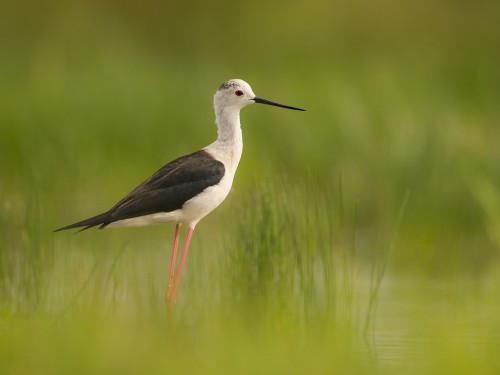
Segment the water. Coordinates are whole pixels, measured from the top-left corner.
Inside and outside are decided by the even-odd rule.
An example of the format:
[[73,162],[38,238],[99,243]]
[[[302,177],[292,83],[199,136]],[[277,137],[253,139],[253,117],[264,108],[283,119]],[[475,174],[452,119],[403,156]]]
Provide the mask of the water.
[[362,356],[374,360],[382,366],[393,367],[413,365],[415,369],[428,368],[437,362],[456,363],[457,367],[462,365],[466,367],[487,369],[497,364],[500,353],[500,303],[496,297],[496,289],[490,282],[466,279],[436,280],[422,277],[418,279],[398,278],[389,279],[384,282],[379,298],[374,324],[375,328],[366,334],[366,344]]

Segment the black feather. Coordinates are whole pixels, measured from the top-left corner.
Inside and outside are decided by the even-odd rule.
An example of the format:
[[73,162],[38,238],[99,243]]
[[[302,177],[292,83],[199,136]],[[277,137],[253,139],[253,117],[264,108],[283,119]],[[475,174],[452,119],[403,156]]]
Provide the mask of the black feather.
[[149,178],[139,185],[107,212],[93,217],[55,230],[54,232],[84,226],[84,230],[99,225],[101,229],[116,221],[163,212],[170,212],[181,208],[189,200],[201,193],[208,187],[219,183],[225,173],[224,165],[205,150],[201,150],[176,159],[161,168]]

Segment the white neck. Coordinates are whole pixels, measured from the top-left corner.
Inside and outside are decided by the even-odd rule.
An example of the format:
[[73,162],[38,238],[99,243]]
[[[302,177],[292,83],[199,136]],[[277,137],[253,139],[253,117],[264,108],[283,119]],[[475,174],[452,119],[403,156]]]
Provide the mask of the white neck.
[[218,136],[217,140],[206,148],[206,149],[219,159],[230,169],[235,172],[241,157],[243,146],[242,133],[239,114],[240,110],[230,107],[222,107],[220,108],[216,108],[216,121],[218,129]]
[[218,141],[227,144],[242,143],[242,134],[240,120],[240,110],[229,107],[221,107],[216,112],[216,121],[218,129]]

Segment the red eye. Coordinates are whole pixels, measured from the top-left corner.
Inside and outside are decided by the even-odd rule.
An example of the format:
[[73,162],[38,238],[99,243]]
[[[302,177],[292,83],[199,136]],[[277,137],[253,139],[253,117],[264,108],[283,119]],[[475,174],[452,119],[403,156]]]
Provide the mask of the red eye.
[[243,91],[239,90],[237,90],[236,92],[235,90],[235,95],[238,96],[242,96],[243,95]]

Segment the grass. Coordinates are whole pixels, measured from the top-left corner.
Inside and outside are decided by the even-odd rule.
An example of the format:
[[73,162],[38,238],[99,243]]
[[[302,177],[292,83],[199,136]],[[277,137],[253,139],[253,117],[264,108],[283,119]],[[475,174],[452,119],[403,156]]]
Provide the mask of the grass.
[[[271,373],[496,374],[499,370],[499,173],[499,87],[497,4],[485,0],[469,4],[443,1],[360,3],[329,2],[256,4],[241,9],[237,3],[216,2],[212,8],[195,10],[178,5],[103,1],[95,4],[46,2],[43,7],[23,1],[1,6],[0,21],[0,199],[0,366],[1,374],[46,373]],[[105,210],[163,163],[208,143],[216,135],[210,98],[218,84],[232,76],[247,79],[259,96],[308,109],[303,114],[253,106],[242,111],[245,150],[229,199],[197,227],[180,287],[176,315],[169,315],[163,301],[174,226],[52,234],[52,229]]]
[[[34,260],[30,251],[16,253],[20,260],[11,262],[10,277],[4,273],[2,288],[0,355],[3,373],[53,373],[159,372],[163,371],[221,373],[287,372],[292,373],[342,371],[346,373],[414,373],[446,371],[495,373],[497,365],[498,292],[498,279],[495,274],[479,279],[466,279],[459,275],[435,279],[402,276],[388,271],[398,247],[395,240],[410,200],[405,197],[390,242],[366,245],[372,250],[381,249],[370,261],[359,257],[366,249],[353,238],[363,235],[356,218],[356,209],[348,210],[337,185],[325,195],[318,194],[317,185],[311,182],[295,188],[288,181],[278,180],[271,183],[256,183],[230,200],[216,217],[217,225],[209,220],[198,228],[181,288],[176,312],[170,316],[163,301],[172,228],[155,227],[126,231],[114,230],[55,236],[48,232],[41,234],[40,243],[52,242],[52,248]],[[452,359],[461,357],[459,366]],[[376,272],[370,279],[370,268]],[[342,206],[350,213],[339,211]]]

